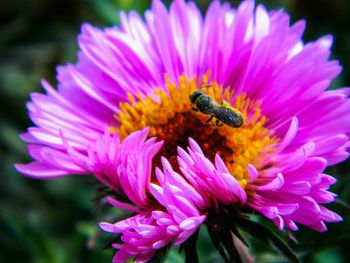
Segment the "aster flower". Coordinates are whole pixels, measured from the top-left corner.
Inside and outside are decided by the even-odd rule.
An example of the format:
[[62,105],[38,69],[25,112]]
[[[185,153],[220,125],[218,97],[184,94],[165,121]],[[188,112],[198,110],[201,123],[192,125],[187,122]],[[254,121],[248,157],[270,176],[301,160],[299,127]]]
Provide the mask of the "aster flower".
[[[336,179],[324,173],[325,167],[344,161],[348,156],[350,124],[349,119],[350,102],[347,98],[350,89],[325,90],[342,69],[337,62],[329,60],[332,37],[326,36],[306,45],[301,39],[305,25],[304,20],[291,25],[288,15],[282,11],[269,11],[249,0],[243,1],[237,9],[213,0],[204,18],[194,3],[175,0],[168,11],[160,1],[154,0],[151,9],[145,13],[145,21],[135,12],[121,13],[121,26],[101,29],[85,24],[78,39],[80,48],[77,64],[58,67],[58,90],[53,89],[46,81],[41,82],[48,94],[33,94],[28,105],[30,116],[36,127],[29,128],[22,138],[29,143],[29,153],[36,160],[29,164],[16,166],[19,171],[28,176],[45,179],[75,174],[92,174],[114,192],[106,201],[113,206],[132,211],[131,217],[116,223],[104,222],[100,224],[103,230],[121,235],[121,242],[113,246],[118,250],[113,261],[120,262],[132,257],[141,262],[151,259],[157,250],[171,243],[183,244],[205,223],[218,249],[227,260],[235,255],[225,251],[233,241],[224,243],[234,235],[240,237],[236,226],[249,224],[242,215],[256,212],[273,221],[279,230],[298,230],[298,223],[318,231],[326,231],[325,222],[337,222],[342,218],[323,205],[334,201],[335,195],[327,190]],[[194,109],[189,96],[199,88],[219,104],[226,102],[243,116],[244,124],[238,128],[217,124],[215,118],[208,122],[208,115]]]

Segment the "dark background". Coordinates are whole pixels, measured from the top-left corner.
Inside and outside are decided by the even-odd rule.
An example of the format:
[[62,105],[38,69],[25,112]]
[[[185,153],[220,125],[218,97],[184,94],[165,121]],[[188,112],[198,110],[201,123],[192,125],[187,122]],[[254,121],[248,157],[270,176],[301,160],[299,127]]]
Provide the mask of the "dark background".
[[[84,21],[101,27],[119,23],[118,9],[129,10],[134,9],[142,13],[150,6],[150,1],[122,0],[0,0],[0,190],[0,262],[31,262],[36,263],[85,262],[111,262],[112,250],[104,248],[111,237],[98,229],[97,224],[101,218],[105,218],[105,214],[94,212],[92,201],[96,188],[90,176],[78,176],[46,181],[34,180],[19,175],[13,168],[13,163],[21,163],[30,161],[23,143],[19,140],[18,135],[31,125],[25,106],[29,98],[29,93],[35,91],[43,92],[39,82],[42,77],[55,85],[55,67],[60,64],[75,63],[77,47],[76,38]],[[304,41],[312,41],[325,34],[332,34],[335,38],[333,57],[339,60],[344,67],[341,76],[332,84],[332,88],[350,85],[350,0],[289,0],[281,1],[266,0],[257,2],[262,3],[269,8],[284,8],[290,13],[293,22],[302,19],[308,20]],[[296,250],[305,262],[335,263],[350,262],[350,257],[345,257],[350,247],[350,221],[348,204],[350,193],[349,161],[327,170],[340,180],[331,189],[339,195],[339,200],[329,206],[344,218],[344,222],[336,224],[328,224],[329,232],[321,234],[302,227],[295,236],[299,243]],[[252,250],[260,262],[284,262],[267,244],[253,243]],[[219,262],[205,232],[201,231],[199,247],[202,262]],[[183,262],[181,255],[175,249],[170,251],[167,262]],[[211,1],[196,1],[203,11]],[[112,208],[109,213],[121,213]],[[231,1],[235,7],[239,1]]]

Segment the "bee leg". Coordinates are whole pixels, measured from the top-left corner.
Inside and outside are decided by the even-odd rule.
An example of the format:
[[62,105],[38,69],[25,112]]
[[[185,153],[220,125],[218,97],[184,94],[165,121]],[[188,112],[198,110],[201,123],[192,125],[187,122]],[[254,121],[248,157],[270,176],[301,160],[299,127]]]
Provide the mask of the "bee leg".
[[196,112],[200,111],[196,108],[192,108],[192,111],[198,111]]
[[216,126],[221,127],[224,125],[217,119],[216,120]]
[[207,121],[206,119],[206,123],[208,123],[212,120],[214,116],[211,116]]

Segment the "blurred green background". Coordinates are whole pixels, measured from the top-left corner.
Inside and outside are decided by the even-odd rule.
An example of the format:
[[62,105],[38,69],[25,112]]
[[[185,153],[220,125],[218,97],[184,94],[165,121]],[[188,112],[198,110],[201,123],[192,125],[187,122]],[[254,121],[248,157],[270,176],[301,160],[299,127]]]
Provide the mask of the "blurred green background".
[[[70,177],[49,181],[32,180],[17,174],[12,164],[30,161],[25,146],[17,136],[32,124],[27,115],[25,104],[29,99],[29,93],[35,91],[42,92],[39,82],[42,77],[55,84],[55,65],[76,62],[77,38],[82,22],[88,22],[101,27],[119,23],[119,10],[136,10],[141,13],[150,6],[150,1],[124,0],[0,0],[0,7],[0,170],[0,262],[31,262],[35,263],[86,262],[111,262],[112,250],[104,248],[112,237],[98,229],[97,224],[106,214],[94,211],[92,200],[95,196],[96,185],[91,177],[87,176]],[[307,21],[307,28],[304,37],[306,41],[314,40],[322,35],[332,33],[335,38],[333,57],[339,60],[344,67],[343,73],[331,86],[336,87],[350,85],[350,0],[289,0],[281,1],[266,0],[258,1],[270,8],[285,8],[290,14],[294,22],[305,17]],[[331,189],[339,194],[339,200],[330,207],[344,217],[344,223],[329,225],[329,232],[322,234],[303,228],[295,236],[298,241],[297,252],[302,257],[304,262],[336,263],[349,262],[350,237],[350,219],[349,212],[350,188],[349,161],[328,170],[340,181]],[[257,262],[285,262],[265,244],[253,243],[252,249],[257,257]],[[213,250],[205,231],[201,231],[200,252],[202,262],[220,262]],[[182,262],[183,260],[176,250],[172,250],[166,262]],[[196,1],[202,10],[206,9],[210,1]],[[109,213],[121,213],[112,208]],[[231,1],[235,7],[239,1]]]

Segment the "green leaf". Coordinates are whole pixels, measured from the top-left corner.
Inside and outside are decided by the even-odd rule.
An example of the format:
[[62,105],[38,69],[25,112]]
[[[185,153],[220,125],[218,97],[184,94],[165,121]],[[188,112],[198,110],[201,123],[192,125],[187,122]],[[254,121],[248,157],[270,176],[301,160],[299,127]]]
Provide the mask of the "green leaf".
[[302,262],[300,260],[293,250],[289,245],[281,236],[277,234],[272,230],[267,227],[264,223],[259,223],[250,219],[247,218],[249,217],[242,217],[240,220],[239,225],[246,231],[253,236],[258,237],[262,239],[267,239],[271,241],[285,256],[293,262],[298,263]]

